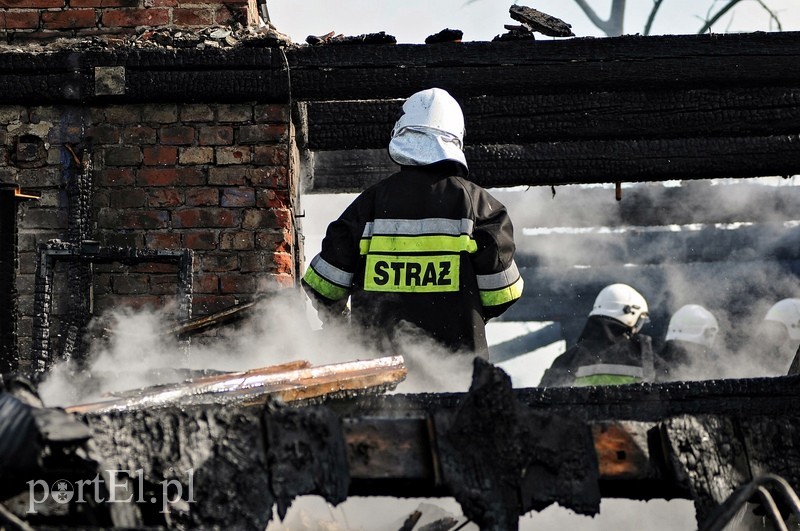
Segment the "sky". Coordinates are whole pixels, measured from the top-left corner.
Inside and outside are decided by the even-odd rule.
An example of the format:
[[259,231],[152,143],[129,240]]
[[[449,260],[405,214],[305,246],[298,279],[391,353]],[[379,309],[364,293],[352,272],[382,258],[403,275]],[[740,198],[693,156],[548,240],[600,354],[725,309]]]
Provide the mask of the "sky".
[[[336,0],[268,0],[268,7],[273,24],[297,43],[303,43],[308,35],[323,35],[331,31],[347,36],[384,31],[395,36],[400,43],[423,43],[425,38],[446,28],[458,29],[464,32],[463,41],[485,41],[505,32],[504,24],[518,24],[510,18],[508,10],[512,3],[493,0]],[[654,22],[652,34],[681,34],[696,33],[701,27],[710,7],[725,5],[722,0],[665,0]],[[743,0],[711,29],[716,32],[771,31],[777,28],[758,0]],[[539,0],[518,4],[540,10],[570,24],[577,37],[593,36],[600,37],[605,35],[590,22],[574,1],[568,0]],[[784,31],[800,31],[800,2],[796,0],[762,0],[780,19]],[[624,32],[633,34],[642,32],[653,0],[628,0]],[[607,18],[612,0],[587,0],[602,19]],[[550,37],[537,36],[543,40]]]

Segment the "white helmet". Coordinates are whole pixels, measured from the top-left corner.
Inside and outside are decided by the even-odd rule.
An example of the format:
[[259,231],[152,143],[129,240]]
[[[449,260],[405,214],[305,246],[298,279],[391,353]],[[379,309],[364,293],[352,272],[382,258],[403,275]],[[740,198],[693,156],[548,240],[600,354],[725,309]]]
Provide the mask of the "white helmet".
[[633,332],[638,332],[648,319],[648,307],[645,298],[638,292],[630,286],[621,283],[607,286],[603,288],[596,298],[590,316],[598,315],[610,317],[624,324],[633,330]]
[[712,313],[702,306],[695,304],[691,304],[683,306],[674,313],[669,322],[668,329],[665,340],[678,340],[685,341],[701,345],[707,348],[711,347],[719,330],[719,326],[717,320]]
[[426,165],[445,160],[453,160],[467,167],[466,160],[462,151],[465,131],[463,113],[459,104],[447,91],[437,88],[432,88],[415,93],[409,97],[403,105],[403,114],[394,126],[389,147],[390,157],[400,165]]
[[764,319],[766,321],[773,321],[783,324],[786,328],[789,337],[793,340],[800,340],[800,299],[794,298],[788,298],[775,303],[768,311]]

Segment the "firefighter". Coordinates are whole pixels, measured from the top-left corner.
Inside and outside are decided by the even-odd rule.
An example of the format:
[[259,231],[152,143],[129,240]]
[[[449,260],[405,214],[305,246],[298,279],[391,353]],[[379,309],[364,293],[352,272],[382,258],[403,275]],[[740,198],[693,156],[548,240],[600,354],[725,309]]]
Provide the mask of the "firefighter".
[[576,386],[624,384],[653,380],[654,375],[652,341],[650,337],[639,332],[648,319],[648,306],[644,297],[631,286],[618,283],[604,287],[597,296],[585,326],[576,344],[555,360],[550,368],[545,371],[539,386]]
[[683,306],[676,311],[670,319],[664,345],[655,358],[656,381],[663,381],[697,379],[705,377],[709,374],[709,364],[715,364],[718,356],[711,350],[719,329],[718,321],[710,311],[700,305],[694,304],[689,304]]
[[314,257],[301,282],[323,322],[339,319],[350,296],[350,318],[370,339],[391,340],[397,330],[410,324],[451,351],[463,351],[487,357],[488,351],[485,330],[486,321],[501,314],[522,296],[523,282],[514,260],[515,248],[512,223],[504,206],[486,191],[467,179],[468,167],[463,151],[464,120],[461,108],[454,98],[443,89],[433,88],[412,94],[402,106],[403,113],[392,130],[388,155],[400,166],[399,171],[361,193],[336,221],[329,225],[319,254]]
[[768,372],[778,375],[784,375],[796,369],[794,359],[800,345],[800,298],[786,298],[775,303],[767,312],[757,332],[754,349],[761,352],[763,356],[762,361]]

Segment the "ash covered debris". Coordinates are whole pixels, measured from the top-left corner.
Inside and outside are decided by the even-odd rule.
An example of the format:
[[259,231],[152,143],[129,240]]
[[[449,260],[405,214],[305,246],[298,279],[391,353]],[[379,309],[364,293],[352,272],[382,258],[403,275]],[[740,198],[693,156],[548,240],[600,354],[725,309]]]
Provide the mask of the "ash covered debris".
[[396,36],[389,35],[382,31],[375,33],[363,34],[355,36],[345,36],[332,31],[321,36],[310,35],[306,38],[306,42],[311,45],[342,45],[365,44],[397,44]]
[[280,32],[270,23],[261,28],[249,27],[237,23],[232,25],[212,26],[201,28],[167,27],[153,28],[141,27],[134,35],[118,35],[114,34],[69,38],[64,37],[39,43],[27,42],[23,43],[0,44],[0,52],[32,53],[38,51],[57,51],[61,50],[76,51],[97,51],[109,49],[227,49],[243,47],[264,48],[292,46],[292,42],[290,37]]

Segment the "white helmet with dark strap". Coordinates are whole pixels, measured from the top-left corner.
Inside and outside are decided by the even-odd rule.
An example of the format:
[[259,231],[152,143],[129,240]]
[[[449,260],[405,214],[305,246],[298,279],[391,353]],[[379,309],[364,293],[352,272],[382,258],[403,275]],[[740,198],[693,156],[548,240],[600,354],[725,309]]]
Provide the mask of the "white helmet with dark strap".
[[768,311],[764,319],[766,321],[771,321],[783,324],[786,328],[789,338],[796,341],[800,339],[800,299],[794,298],[788,298],[775,303]]
[[437,88],[432,88],[415,93],[409,97],[403,105],[403,114],[394,126],[389,147],[389,155],[397,164],[415,166],[431,164],[449,159],[459,163],[466,169],[467,165],[463,152],[463,143],[465,131],[463,112],[459,104],[447,91]]
[[693,343],[701,345],[707,348],[711,347],[719,330],[719,326],[717,320],[712,313],[702,306],[695,304],[689,304],[683,306],[674,313],[670,320],[667,333],[665,338],[667,341],[674,340],[679,340]]
[[648,306],[644,297],[632,287],[625,284],[618,283],[607,286],[601,290],[595,300],[593,308],[589,315],[593,316],[598,315],[612,318],[622,323],[631,329],[634,333],[638,332],[648,319]]

